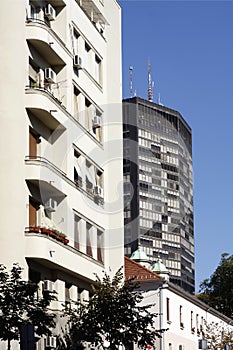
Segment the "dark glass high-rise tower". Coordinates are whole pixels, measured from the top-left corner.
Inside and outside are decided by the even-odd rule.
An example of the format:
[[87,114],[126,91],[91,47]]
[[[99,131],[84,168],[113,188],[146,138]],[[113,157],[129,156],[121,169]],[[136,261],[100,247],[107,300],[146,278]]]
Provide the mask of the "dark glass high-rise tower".
[[170,281],[180,286],[190,293],[194,293],[194,235],[193,212],[193,183],[192,160],[192,136],[191,129],[179,112],[161,105],[140,98],[136,97],[123,100],[124,128],[124,171],[125,229],[125,252],[129,257],[139,244],[149,257],[152,263],[159,255],[170,272]]

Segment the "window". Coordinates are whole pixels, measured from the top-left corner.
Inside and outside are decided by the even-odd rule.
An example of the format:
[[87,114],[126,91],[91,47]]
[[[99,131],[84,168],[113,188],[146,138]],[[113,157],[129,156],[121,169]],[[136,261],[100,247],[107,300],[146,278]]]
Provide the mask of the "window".
[[196,314],[196,325],[197,333],[199,334],[200,333],[199,324],[199,316],[200,315]]
[[101,60],[96,54],[95,57],[95,79],[99,84],[103,83],[101,81]]
[[91,238],[92,229],[92,225],[88,223],[86,223],[86,254],[92,257],[93,255],[92,251]]
[[36,159],[38,154],[38,145],[41,141],[40,139],[40,135],[33,129],[30,126],[29,131],[29,155],[30,159]]
[[93,112],[92,121],[92,130],[95,136],[100,143],[102,140],[102,114],[98,109],[94,108]]
[[74,218],[74,248],[77,248],[75,249],[80,250],[80,230],[81,218],[79,216],[75,215]]
[[73,50],[75,55],[78,54],[78,43],[80,35],[79,34],[74,28],[73,30]]
[[167,322],[170,322],[170,299],[168,298],[166,298],[166,308]]
[[37,219],[37,211],[38,211],[40,207],[40,203],[35,199],[33,197],[29,197],[29,226],[36,226],[38,224]]
[[183,318],[182,311],[182,307],[180,304],[179,311],[180,324],[180,328],[183,329],[184,327]]
[[89,43],[85,42],[85,54],[84,58],[85,56],[84,66],[87,71],[90,72],[90,65],[91,51],[91,47],[87,44]]
[[66,308],[69,308],[71,300],[70,293],[71,284],[66,282],[65,283],[65,304]]
[[193,311],[191,311],[191,332],[194,333],[195,331],[195,327],[193,325]]
[[79,112],[79,101],[81,94],[80,96],[80,91],[75,87],[74,86],[74,91],[73,95],[74,101],[73,99],[74,103],[73,114],[75,119],[79,120],[80,119],[78,113],[79,115],[80,110]]
[[95,182],[95,169],[93,165],[87,160],[86,161],[86,188],[87,192],[88,192],[92,194],[93,193],[93,189]]
[[103,179],[104,174],[102,169],[98,168],[96,164],[93,163],[91,159],[87,158],[85,154],[75,146],[74,147],[74,165],[73,163],[74,171],[74,177],[73,181],[74,181],[77,187],[81,188],[90,195],[92,198],[97,197],[103,199],[104,177]]
[[103,232],[98,229],[97,230],[97,260],[101,262],[103,262],[104,257],[103,254]]
[[74,213],[74,248],[88,255],[94,259],[100,262],[104,262],[104,231],[97,227],[91,222],[90,222],[80,214],[78,213]]
[[29,18],[32,19],[38,19],[39,17],[39,8],[36,8],[34,5],[30,4]]
[[83,183],[83,176],[81,167],[82,161],[82,155],[75,150],[74,151],[74,181],[77,187],[82,187]]

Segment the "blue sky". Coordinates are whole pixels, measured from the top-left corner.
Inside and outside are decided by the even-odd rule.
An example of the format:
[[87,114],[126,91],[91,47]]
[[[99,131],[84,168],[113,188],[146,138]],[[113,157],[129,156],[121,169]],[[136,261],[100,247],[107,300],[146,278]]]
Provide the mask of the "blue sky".
[[123,98],[129,97],[129,66],[133,65],[133,88],[140,97],[147,98],[147,62],[150,57],[152,76],[155,84],[154,89],[154,101],[157,102],[159,92],[163,104],[180,112],[192,128],[193,136],[194,193],[195,207],[196,291],[203,279],[207,278],[213,273],[219,262],[223,251],[233,255],[233,232],[232,228],[233,210],[233,110],[233,1],[169,1],[119,0],[122,7],[123,49]]

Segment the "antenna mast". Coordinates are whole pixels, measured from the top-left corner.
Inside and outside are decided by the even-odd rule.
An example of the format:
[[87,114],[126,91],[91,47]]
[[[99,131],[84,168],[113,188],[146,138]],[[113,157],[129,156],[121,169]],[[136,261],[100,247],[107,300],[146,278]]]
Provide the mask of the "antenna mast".
[[148,61],[148,100],[151,102],[153,102],[153,89],[154,83],[152,82],[151,73],[151,67],[149,59]]
[[129,68],[130,72],[130,98],[132,98],[133,94],[133,67],[132,64]]

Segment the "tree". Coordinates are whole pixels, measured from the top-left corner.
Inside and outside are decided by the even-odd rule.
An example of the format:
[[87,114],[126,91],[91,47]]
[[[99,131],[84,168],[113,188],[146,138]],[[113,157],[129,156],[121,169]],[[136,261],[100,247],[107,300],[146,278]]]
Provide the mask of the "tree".
[[14,264],[10,272],[7,272],[6,267],[0,264],[0,339],[8,342],[8,350],[10,349],[11,340],[19,340],[19,329],[21,325],[30,323],[34,325],[35,332],[39,336],[52,334],[50,328],[54,326],[54,315],[48,311],[48,307],[51,301],[55,298],[53,294],[49,292],[45,292],[42,298],[36,298],[38,288],[37,284],[27,281],[22,280],[22,269],[18,264]]
[[200,285],[200,290],[201,294],[198,295],[198,298],[209,305],[230,318],[233,318],[233,255],[229,257],[227,253],[222,254],[220,263],[215,271],[210,278],[203,281]]
[[233,349],[233,330],[231,326],[231,328],[218,323],[212,322],[209,325],[206,321],[204,325],[204,331],[203,329],[202,334],[203,338],[207,340],[208,344],[208,349],[217,350],[223,350],[226,344],[230,345],[230,348]]
[[102,282],[97,275],[96,283],[93,287],[93,295],[88,302],[82,305],[78,304],[76,308],[71,308],[70,313],[70,323],[71,325],[69,339],[70,347],[75,349],[74,344],[78,344],[82,347],[83,342],[88,342],[95,346],[101,346],[112,350],[116,349],[121,345],[127,347],[136,342],[140,348],[145,348],[148,344],[153,346],[156,337],[161,338],[161,333],[165,330],[156,330],[154,327],[154,320],[157,315],[151,313],[150,309],[152,305],[143,306],[140,304],[143,298],[142,293],[137,290],[137,285],[131,280],[123,282],[123,275],[120,269],[112,279],[105,273]]

